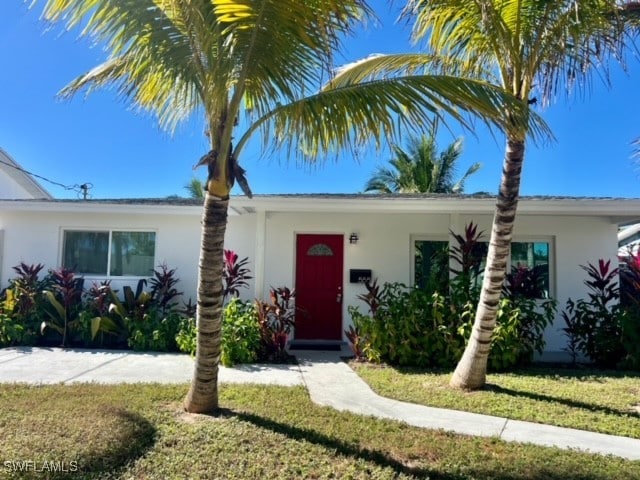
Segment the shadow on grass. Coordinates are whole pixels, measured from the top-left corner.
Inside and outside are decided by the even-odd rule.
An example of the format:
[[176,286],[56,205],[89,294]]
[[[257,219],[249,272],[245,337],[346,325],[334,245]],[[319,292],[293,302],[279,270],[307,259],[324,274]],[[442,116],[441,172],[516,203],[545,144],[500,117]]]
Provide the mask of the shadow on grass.
[[[554,377],[560,379],[572,379],[594,381],[598,381],[599,377],[603,378],[623,378],[628,377],[640,379],[640,372],[607,370],[600,370],[589,367],[581,369],[572,365],[562,364],[537,365],[527,368],[519,368],[505,373],[526,377]],[[558,397],[502,387],[496,384],[487,383],[483,389],[489,391],[514,397],[520,397],[538,401],[561,404],[570,407],[622,417],[635,417],[640,418],[640,414],[629,410],[621,410],[600,405]],[[445,373],[450,373],[449,369],[423,369],[412,367],[391,367],[400,374]]]
[[553,377],[565,379],[571,379],[597,381],[601,378],[623,378],[627,377],[640,379],[640,372],[624,370],[598,369],[592,365],[578,364],[574,365],[565,363],[549,363],[540,362],[532,364],[530,367],[520,367],[505,373],[510,373],[525,377]]
[[44,455],[38,460],[34,459],[35,467],[25,472],[12,472],[13,478],[18,478],[31,480],[47,478],[54,479],[105,478],[116,478],[131,463],[142,456],[153,447],[156,439],[156,430],[155,426],[139,414],[119,408],[108,409],[105,414],[113,417],[118,423],[117,431],[104,432],[100,439],[101,443],[94,449],[74,457],[73,453],[69,452],[69,458],[61,458],[59,453],[54,459]]
[[628,418],[629,417],[636,417],[640,418],[640,413],[628,411],[623,411],[616,409],[591,403],[588,403],[564,398],[518,390],[502,387],[498,385],[487,383],[484,388],[486,390],[514,397],[526,398],[537,401],[561,404],[572,408],[576,408],[616,416]]
[[321,432],[274,421],[251,413],[230,411],[226,410],[225,415],[233,415],[239,419],[252,424],[260,428],[266,429],[281,434],[298,441],[304,441],[321,446],[340,455],[370,462],[384,468],[390,468],[397,474],[413,475],[419,478],[427,478],[435,480],[460,480],[468,477],[461,475],[447,474],[427,469],[408,466],[383,452],[360,447],[329,436]]
[[[218,414],[224,416],[233,416],[261,428],[284,435],[293,440],[307,442],[318,445],[343,456],[372,463],[380,467],[392,469],[397,476],[402,474],[416,478],[435,480],[459,480],[473,478],[491,478],[497,480],[594,480],[601,478],[596,475],[592,476],[583,472],[576,472],[569,466],[562,466],[544,465],[536,460],[536,464],[524,465],[522,470],[516,473],[500,472],[486,465],[481,460],[477,465],[463,466],[460,473],[443,472],[437,469],[407,465],[385,452],[358,446],[327,435],[319,431],[307,428],[303,428],[279,422],[251,413],[224,409]],[[450,462],[444,462],[444,465],[464,464],[465,452],[459,451],[455,454],[461,456],[457,459],[452,458]],[[410,460],[415,464],[422,459]],[[505,464],[511,461],[507,458]]]

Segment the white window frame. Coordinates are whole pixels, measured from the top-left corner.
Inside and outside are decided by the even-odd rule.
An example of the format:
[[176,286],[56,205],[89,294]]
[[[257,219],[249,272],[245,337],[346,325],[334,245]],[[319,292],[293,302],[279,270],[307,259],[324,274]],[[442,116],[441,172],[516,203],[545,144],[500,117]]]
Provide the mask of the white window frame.
[[60,231],[59,254],[59,260],[58,264],[62,265],[64,260],[65,232],[101,232],[108,233],[109,239],[107,253],[107,268],[105,274],[100,274],[77,272],[77,274],[87,278],[99,278],[124,280],[149,278],[154,274],[150,271],[147,275],[125,275],[119,276],[110,274],[111,270],[111,252],[113,232],[138,233],[151,233],[155,234],[154,243],[153,269],[156,265],[158,238],[158,231],[155,229],[141,229],[122,227],[92,227],[88,228],[78,227],[62,227]]

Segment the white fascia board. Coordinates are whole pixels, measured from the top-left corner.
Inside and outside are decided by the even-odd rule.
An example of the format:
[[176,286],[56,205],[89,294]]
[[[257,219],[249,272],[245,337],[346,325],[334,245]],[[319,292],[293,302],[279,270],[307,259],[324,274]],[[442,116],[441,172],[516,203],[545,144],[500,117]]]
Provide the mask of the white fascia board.
[[[231,198],[229,212],[230,216],[252,213],[256,211],[273,212],[360,213],[434,213],[493,214],[495,206],[495,199],[488,197],[403,198],[375,197],[370,198],[342,196],[286,196],[268,195],[249,198],[240,196]],[[523,198],[519,200],[518,215],[525,215],[596,216],[606,218],[610,223],[619,225],[640,222],[640,199],[585,199]],[[164,203],[137,203],[133,200],[127,201],[66,201],[0,200],[0,210],[14,211],[112,213],[158,215],[172,214],[201,216],[203,207],[199,205],[192,205]]]
[[11,211],[53,212],[76,213],[99,213],[161,215],[171,214],[180,215],[192,215],[202,216],[203,206],[160,204],[149,204],[93,202],[89,201],[85,202],[80,202],[14,201],[4,201],[0,200],[0,210]]
[[[238,210],[247,209],[276,212],[342,212],[360,213],[367,212],[380,213],[387,212],[410,213],[432,213],[493,214],[495,207],[495,199],[491,198],[454,197],[440,198],[374,198],[357,198],[321,196],[264,196],[251,199],[244,197],[232,197],[231,205]],[[523,198],[519,201],[518,214],[531,215],[595,216],[606,217],[613,224],[630,223],[640,218],[640,199],[583,199]]]

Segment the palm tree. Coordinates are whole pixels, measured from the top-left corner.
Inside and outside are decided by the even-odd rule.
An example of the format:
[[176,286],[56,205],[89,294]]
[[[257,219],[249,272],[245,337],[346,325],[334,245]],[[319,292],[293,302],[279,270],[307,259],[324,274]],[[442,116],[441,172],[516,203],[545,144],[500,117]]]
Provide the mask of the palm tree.
[[[82,25],[83,32],[106,46],[110,59],[70,83],[62,92],[64,96],[111,85],[140,108],[156,115],[162,127],[172,130],[178,123],[194,114],[203,116],[211,149],[197,163],[208,168],[203,214],[197,302],[198,337],[193,379],[183,406],[189,412],[213,412],[219,407],[217,382],[221,329],[223,250],[230,190],[237,180],[247,195],[251,194],[238,159],[246,142],[255,132],[261,132],[264,146],[276,146],[309,162],[347,146],[356,149],[371,143],[394,140],[397,128],[412,130],[429,124],[434,112],[464,119],[463,113],[475,110],[502,128],[508,122],[529,122],[523,115],[505,116],[504,104],[522,114],[520,104],[486,82],[419,74],[402,68],[384,75],[351,75],[359,62],[337,72],[330,72],[333,54],[362,19],[373,14],[364,0],[256,0],[250,1],[208,0],[47,0],[43,16],[50,21],[66,20],[68,29]],[[236,126],[247,124],[246,132],[232,145]]]
[[434,134],[410,137],[408,152],[395,144],[392,148],[396,157],[389,161],[391,168],[379,167],[365,185],[365,192],[392,193],[461,193],[464,189],[464,181],[481,167],[481,163],[473,163],[458,181],[454,181],[455,167],[462,153],[462,138],[459,138],[438,155],[437,146]]
[[189,182],[184,185],[184,189],[187,190],[191,199],[204,200],[205,196],[205,187],[204,182],[194,176]]
[[[404,13],[415,18],[413,36],[415,40],[426,39],[432,54],[443,58],[443,64],[454,64],[463,74],[484,79],[516,97],[529,112],[536,103],[546,105],[562,87],[580,87],[585,85],[594,71],[600,69],[606,79],[608,63],[612,58],[624,64],[625,47],[632,43],[637,31],[640,3],[615,0],[409,0]],[[525,151],[525,142],[531,131],[526,127],[506,125],[506,147],[502,176],[495,211],[483,284],[471,337],[451,380],[451,386],[469,389],[479,388],[485,384],[487,360],[508,259],[519,194],[521,174]]]

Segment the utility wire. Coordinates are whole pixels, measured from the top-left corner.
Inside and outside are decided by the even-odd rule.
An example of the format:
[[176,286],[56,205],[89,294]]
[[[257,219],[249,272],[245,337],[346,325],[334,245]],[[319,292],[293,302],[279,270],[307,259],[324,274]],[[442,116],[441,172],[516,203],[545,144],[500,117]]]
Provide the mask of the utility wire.
[[63,184],[49,179],[40,175],[31,172],[20,167],[4,161],[0,160],[1,164],[5,165],[49,183],[60,187],[68,191],[75,191],[77,194],[79,199],[81,195],[84,200],[91,198],[89,191],[94,185],[90,183],[67,185]]

